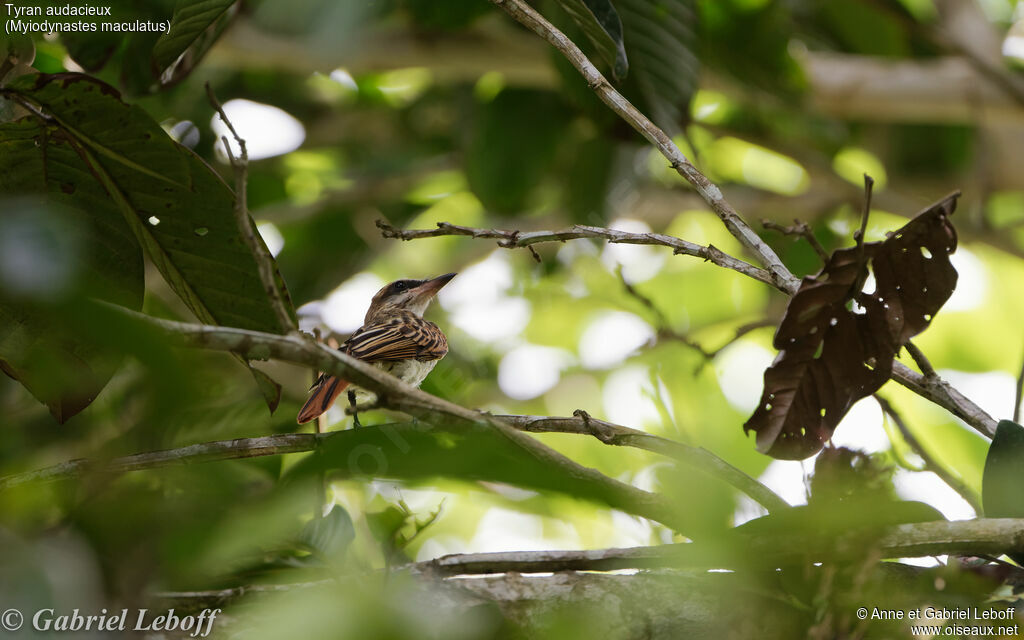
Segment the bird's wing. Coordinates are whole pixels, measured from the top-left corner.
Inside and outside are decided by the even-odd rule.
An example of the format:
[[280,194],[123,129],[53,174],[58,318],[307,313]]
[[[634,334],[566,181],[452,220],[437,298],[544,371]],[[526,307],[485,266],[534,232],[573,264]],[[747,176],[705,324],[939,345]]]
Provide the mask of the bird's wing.
[[410,313],[393,316],[363,327],[349,338],[340,348],[353,357],[369,362],[414,359],[427,361],[440,359],[446,355],[448,348],[445,336],[436,325]]

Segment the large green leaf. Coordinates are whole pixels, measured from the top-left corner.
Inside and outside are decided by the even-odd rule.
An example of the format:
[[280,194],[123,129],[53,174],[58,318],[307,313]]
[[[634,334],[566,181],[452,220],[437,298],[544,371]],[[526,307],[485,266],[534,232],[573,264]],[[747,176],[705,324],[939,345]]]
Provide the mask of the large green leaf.
[[[94,79],[78,74],[23,76],[0,90],[0,95],[30,107],[46,120],[47,136],[32,141],[37,165],[58,141],[68,149],[66,162],[55,165],[46,175],[82,207],[90,210],[86,194],[106,193],[105,206],[119,212],[170,286],[202,322],[275,332],[282,330],[264,292],[254,259],[239,232],[233,213],[234,194],[215,172],[192,152],[176,143],[141,109],[123,103],[115,89]],[[7,155],[0,159],[0,171],[14,169],[14,159]],[[262,388],[267,389],[265,376],[256,376]],[[287,293],[279,276],[277,283],[287,301]]]
[[423,422],[385,424],[335,432],[322,440],[316,454],[305,458],[289,469],[287,478],[292,481],[328,472],[346,478],[393,478],[417,481],[443,477],[462,480],[502,482],[515,486],[558,493],[632,512],[637,505],[606,487],[543,460],[490,427],[476,426],[456,432]]
[[559,4],[582,30],[593,44],[602,58],[611,66],[613,77],[617,80],[625,79],[629,70],[629,63],[623,40],[623,25],[619,15],[610,0],[558,0]]
[[696,41],[696,11],[693,0],[618,0],[619,11],[622,19],[626,48],[631,64],[631,72],[623,87],[624,93],[659,126],[671,135],[678,133],[697,85],[699,62],[694,52]]

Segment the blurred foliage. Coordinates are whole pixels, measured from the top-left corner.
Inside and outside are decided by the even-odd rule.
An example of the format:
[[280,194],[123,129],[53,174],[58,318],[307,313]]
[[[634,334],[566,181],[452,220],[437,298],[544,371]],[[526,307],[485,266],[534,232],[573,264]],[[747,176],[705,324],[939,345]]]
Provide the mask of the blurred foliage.
[[[811,504],[776,519],[718,481],[655,454],[565,433],[535,436],[565,455],[618,480],[671,496],[709,550],[729,558],[735,572],[624,575],[615,616],[601,600],[539,599],[528,610],[500,606],[380,568],[457,552],[631,546],[683,541],[667,527],[608,508],[606,496],[507,451],[491,434],[447,435],[409,427],[404,451],[378,427],[403,418],[376,410],[322,451],[136,471],[115,478],[94,468],[77,478],[0,490],[0,601],[23,609],[153,605],[147,594],[311,581],[310,589],[256,593],[228,605],[235,632],[246,637],[385,638],[634,637],[647,604],[673,606],[687,593],[707,616],[677,621],[661,633],[699,637],[891,637],[908,632],[903,623],[851,619],[863,602],[894,609],[1015,601],[983,573],[948,565],[927,570],[874,560],[872,525],[964,515],[965,502],[912,488],[932,477],[898,436],[878,442],[882,419],[860,405],[836,429],[836,443],[867,451],[817,460],[813,471],[759,455],[741,427],[756,405],[786,298],[753,280],[661,248],[576,241],[511,251],[480,240],[449,237],[402,242],[382,240],[373,221],[426,229],[441,221],[484,227],[552,230],[576,223],[671,234],[749,259],[695,193],[640,136],[605,107],[563,58],[487,3],[418,0],[247,2],[204,0],[108,3],[122,20],[172,20],[170,34],[0,37],[0,359],[25,385],[0,375],[0,476],[80,458],[103,459],[203,442],[292,432],[312,373],[272,362],[259,367],[284,386],[280,407],[273,415],[239,363],[225,354],[180,350],[90,299],[99,298],[161,317],[278,331],[231,215],[233,179],[211,122],[205,83],[225,102],[242,99],[283,109],[304,128],[302,146],[250,164],[248,198],[255,221],[282,241],[276,260],[303,324],[343,336],[357,325],[374,290],[387,280],[460,271],[428,315],[446,330],[451,348],[423,388],[461,405],[501,413],[570,415],[574,409],[709,450],[754,477],[791,478],[784,497]],[[939,12],[930,0],[614,0],[536,5],[576,41],[610,79],[613,61],[559,5],[614,6],[627,68],[614,85],[666,131],[760,233],[759,218],[807,221],[827,251],[849,246],[860,219],[862,173],[877,179],[867,240],[880,240],[922,207],[960,187],[958,289],[916,342],[954,386],[999,418],[1011,417],[1024,305],[1024,183],[1004,168],[1024,159],[991,154],[993,140],[1021,134],[988,121],[981,107],[966,120],[938,121],[881,109],[873,118],[849,118],[817,108],[807,56],[840,54],[923,64],[956,53],[939,34]],[[1000,512],[1017,513],[1018,443],[1007,435],[990,442],[929,402],[890,382],[882,390],[928,453]],[[864,527],[857,549],[828,549],[820,567],[801,559],[775,571],[747,563],[743,526],[821,542],[821,532]],[[798,276],[820,271],[820,261],[803,239],[760,232]],[[1021,2],[987,0],[984,15],[1000,38],[1021,15]],[[385,452],[390,471],[351,473],[350,456],[358,445]],[[241,132],[250,142],[277,137],[284,126],[269,120]],[[326,472],[328,511],[322,517],[315,489]],[[710,360],[670,335],[682,334],[716,355]],[[334,409],[330,428],[345,429],[347,417]]]

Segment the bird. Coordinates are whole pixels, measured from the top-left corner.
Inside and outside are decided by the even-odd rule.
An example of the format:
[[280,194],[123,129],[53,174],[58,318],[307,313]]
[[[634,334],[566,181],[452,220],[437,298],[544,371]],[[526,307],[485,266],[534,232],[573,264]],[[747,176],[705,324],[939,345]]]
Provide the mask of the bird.
[[[373,297],[362,326],[337,348],[348,355],[370,363],[414,387],[418,387],[442,357],[447,354],[448,346],[446,336],[437,325],[422,318],[423,314],[438,291],[455,277],[457,273],[450,273],[425,280],[399,279],[381,288]],[[313,420],[328,410],[343,391],[348,390],[348,398],[354,414],[354,426],[361,426],[354,410],[358,402],[370,400],[376,396],[372,393],[338,377],[321,374],[312,387],[307,400],[297,415],[297,423],[303,424]]]

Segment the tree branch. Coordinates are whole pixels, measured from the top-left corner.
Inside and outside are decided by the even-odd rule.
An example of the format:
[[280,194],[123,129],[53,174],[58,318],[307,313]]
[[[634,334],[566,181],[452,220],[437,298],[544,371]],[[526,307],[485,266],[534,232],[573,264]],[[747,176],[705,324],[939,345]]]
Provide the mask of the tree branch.
[[579,412],[575,417],[557,417],[518,415],[499,415],[493,416],[518,429],[529,432],[553,432],[592,435],[607,445],[635,447],[670,457],[726,482],[750,497],[770,512],[788,508],[788,503],[764,485],[737,468],[705,449],[688,445],[641,431],[590,417]]
[[[208,442],[179,448],[142,453],[106,460],[73,460],[41,469],[7,476],[0,478],[0,491],[35,482],[44,482],[79,476],[91,472],[117,474],[132,471],[223,460],[314,451],[329,438],[343,437],[344,431],[325,434],[289,434]],[[598,439],[609,445],[635,447],[670,457],[701,470],[729,484],[750,497],[771,512],[789,507],[788,503],[759,482],[708,451],[636,430],[588,417],[590,428],[581,417],[565,417],[502,415],[491,417],[518,430],[526,432],[554,432],[596,436],[595,428],[605,436]],[[367,428],[399,428],[400,423]]]
[[988,438],[994,437],[997,423],[990,415],[938,376],[929,377],[914,371],[900,362],[893,361],[892,379],[924,398],[945,409]]
[[1022,399],[1024,399],[1024,358],[1022,358],[1021,368],[1016,381],[1014,405],[1012,413],[1012,417],[1013,421],[1019,424]]
[[574,225],[566,229],[554,231],[530,231],[487,229],[456,225],[445,222],[439,222],[436,229],[400,230],[381,219],[376,223],[385,238],[409,240],[442,236],[468,236],[474,238],[498,239],[498,246],[508,249],[526,247],[545,242],[565,242],[569,240],[587,238],[602,239],[612,243],[666,246],[673,249],[674,255],[682,254],[700,258],[722,267],[736,271],[754,279],[777,288],[785,293],[792,293],[788,285],[774,277],[767,271],[723,252],[712,245],[704,246],[672,236],[654,233],[635,233],[601,227]]
[[[801,558],[806,561],[827,560],[836,540],[826,540],[823,548],[808,547],[801,537],[736,535],[734,542],[743,544],[741,553],[735,545],[708,545],[701,543],[680,543],[646,547],[612,548],[593,550],[555,550],[453,554],[422,562],[405,565],[396,569],[416,573],[447,577],[515,572],[523,574],[569,571],[602,571],[661,568],[686,569],[716,569],[743,566],[774,568]],[[947,554],[971,556],[1024,552],[1024,519],[980,519],[966,521],[937,521],[899,525],[889,529],[877,541],[881,559],[930,556]],[[171,599],[228,596],[261,589],[244,587],[231,590],[161,593],[158,597]],[[317,582],[291,585],[266,585],[270,591],[321,584]]]
[[[736,549],[727,544],[715,549],[702,543],[678,543],[658,546],[578,551],[539,551],[455,554],[408,566],[411,570],[429,572],[446,576],[508,572],[531,573],[559,571],[603,571],[620,569],[666,567],[699,569],[737,566]],[[946,554],[974,556],[1024,551],[1024,519],[981,519],[965,521],[937,521],[899,525],[891,528],[877,541],[883,558],[922,557]],[[806,553],[811,561],[826,559],[828,546],[822,549],[807,546],[799,536],[753,536],[736,535],[737,541],[744,541],[743,556],[757,565],[771,567]],[[826,540],[826,545],[834,544],[835,540]]]
[[601,100],[659,150],[669,161],[672,167],[691,184],[719,217],[733,236],[756,257],[758,261],[771,275],[771,283],[782,291],[795,292],[799,283],[774,252],[742,219],[725,199],[720,189],[698,170],[682,153],[670,138],[616,90],[612,86],[574,43],[523,0],[490,0],[516,20],[546,40],[562,53],[580,73]]
[[794,219],[794,225],[788,227],[774,222],[767,219],[762,219],[762,226],[766,229],[777,231],[785,235],[792,235],[802,237],[806,240],[824,264],[828,263],[830,257],[828,253],[817,239],[810,226],[806,223],[798,219]]
[[[675,248],[675,252],[703,257],[723,267],[732,269],[776,287],[765,271],[727,255],[712,246],[705,247],[663,234],[633,233],[596,227],[574,226],[562,231],[545,231],[525,232],[465,227],[438,222],[438,229],[414,230],[399,230],[382,221],[377,221],[384,237],[408,240],[431,237],[455,235],[477,238],[497,238],[499,246],[507,248],[526,246],[540,242],[561,241],[580,238],[599,238],[614,243],[661,245]],[[892,378],[902,385],[950,412],[989,438],[994,437],[996,421],[983,410],[936,375],[931,377],[923,376],[899,362],[893,362]],[[709,257],[695,251],[678,250],[685,245],[708,251]],[[908,342],[907,351],[919,354],[923,363],[927,361],[916,347]]]
[[116,474],[139,470],[231,459],[236,459],[311,451],[316,448],[318,435],[313,434],[283,434],[270,436],[208,442],[179,448],[140,453],[108,460],[77,459],[30,472],[15,474],[0,478],[0,491],[35,482],[44,482],[79,476],[92,472]]
[[208,82],[205,86],[209,101],[238,144],[240,152],[238,159],[233,155],[226,136],[221,139],[235,177],[235,197],[234,212],[239,231],[246,243],[255,262],[264,290],[277,318],[282,332],[287,333],[297,330],[297,325],[285,301],[283,292],[278,283],[276,266],[273,258],[258,232],[247,208],[247,188],[248,156],[245,140],[238,134]]
[[959,476],[945,467],[929,454],[904,421],[901,416],[889,402],[877,394],[873,394],[874,398],[886,415],[890,417],[909,447],[923,460],[925,469],[933,472],[960,495],[974,510],[976,514],[982,514],[983,510],[978,496]]
[[174,345],[232,352],[251,360],[274,359],[320,370],[343,378],[377,394],[383,406],[402,411],[453,432],[466,432],[478,426],[488,426],[538,462],[558,469],[573,479],[589,485],[599,492],[608,503],[616,508],[665,524],[685,534],[687,520],[667,497],[640,490],[606,476],[596,470],[582,466],[538,441],[487,414],[465,408],[417,389],[367,363],[313,341],[299,334],[279,335],[228,327],[192,324],[154,318],[111,305],[104,305],[158,330]]

